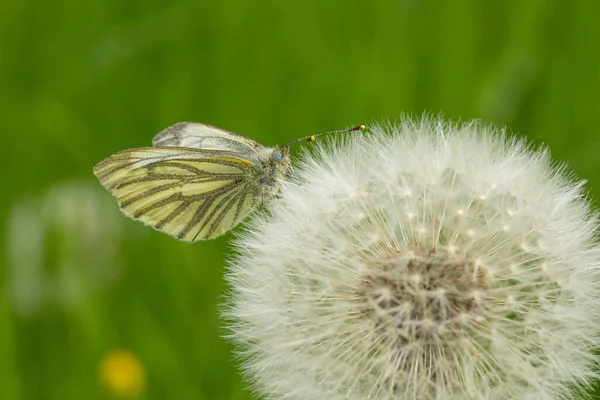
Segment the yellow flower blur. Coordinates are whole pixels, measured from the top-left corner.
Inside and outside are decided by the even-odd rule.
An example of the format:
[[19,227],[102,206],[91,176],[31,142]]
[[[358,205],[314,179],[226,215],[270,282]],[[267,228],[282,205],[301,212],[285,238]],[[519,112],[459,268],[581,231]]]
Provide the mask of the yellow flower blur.
[[140,397],[144,391],[146,383],[146,377],[144,368],[141,362],[135,354],[128,350],[122,349],[117,349],[109,352],[101,361],[99,367],[99,377],[100,383],[107,392],[116,398],[123,398],[128,399]]

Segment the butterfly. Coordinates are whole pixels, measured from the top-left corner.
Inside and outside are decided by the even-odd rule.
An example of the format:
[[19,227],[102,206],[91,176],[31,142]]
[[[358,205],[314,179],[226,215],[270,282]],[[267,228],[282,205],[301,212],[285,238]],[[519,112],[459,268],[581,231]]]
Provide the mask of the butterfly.
[[290,159],[289,150],[291,144],[304,141],[314,141],[318,135],[363,130],[364,125],[348,129],[320,133],[291,141],[279,147],[267,147],[249,138],[210,125],[193,122],[179,122],[165,129],[153,137],[153,146],[123,150],[108,157],[94,166],[93,171],[100,182],[116,199],[124,214],[169,235],[186,242],[213,239],[229,231],[245,218],[251,211],[276,195],[284,178]]

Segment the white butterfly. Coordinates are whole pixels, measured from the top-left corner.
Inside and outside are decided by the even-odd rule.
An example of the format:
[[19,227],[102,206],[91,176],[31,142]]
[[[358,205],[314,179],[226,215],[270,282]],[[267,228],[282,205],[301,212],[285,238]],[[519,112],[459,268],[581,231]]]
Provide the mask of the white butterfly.
[[[292,143],[303,141],[313,141],[320,134],[306,137],[289,142],[280,147],[267,147],[249,138],[208,125],[194,122],[180,122],[163,130],[153,138],[153,147],[136,148],[121,151],[99,162],[94,168],[94,173],[106,189],[116,198],[121,209],[128,216],[181,240],[190,242],[215,238],[230,230],[246,217],[252,209],[276,195],[289,163],[289,148]],[[320,133],[323,134],[363,130],[364,124],[350,129]]]

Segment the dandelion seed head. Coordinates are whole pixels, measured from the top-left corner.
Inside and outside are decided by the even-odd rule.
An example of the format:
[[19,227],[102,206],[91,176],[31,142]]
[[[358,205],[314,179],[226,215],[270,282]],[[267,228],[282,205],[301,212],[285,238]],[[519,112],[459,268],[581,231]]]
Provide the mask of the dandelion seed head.
[[284,183],[280,197],[270,205],[271,216],[254,220],[236,242],[239,253],[227,273],[233,292],[227,313],[232,322],[230,337],[239,345],[244,371],[259,395],[268,399],[570,399],[573,387],[587,385],[595,377],[593,349],[598,347],[599,266],[600,256],[596,241],[597,214],[588,205],[581,184],[565,173],[564,167],[553,167],[547,151],[531,149],[526,143],[474,122],[456,126],[426,116],[419,120],[406,119],[398,125],[375,126],[370,134],[359,133],[321,147],[317,155],[309,155],[294,168],[292,181]]

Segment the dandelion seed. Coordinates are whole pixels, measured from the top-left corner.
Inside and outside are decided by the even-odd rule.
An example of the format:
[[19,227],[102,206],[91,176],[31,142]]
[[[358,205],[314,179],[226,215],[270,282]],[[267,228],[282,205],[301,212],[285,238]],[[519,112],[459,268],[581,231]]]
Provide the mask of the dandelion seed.
[[321,147],[319,155],[309,157],[296,168],[294,182],[284,184],[280,198],[273,202],[269,219],[256,218],[236,241],[239,254],[231,263],[228,276],[233,292],[227,314],[233,321],[230,337],[239,345],[245,373],[259,395],[267,399],[405,399],[414,400],[439,399],[572,399],[574,387],[585,387],[596,377],[593,350],[599,346],[600,252],[596,241],[598,216],[588,205],[580,183],[565,175],[564,168],[553,168],[547,151],[533,150],[521,140],[509,139],[500,132],[473,122],[456,127],[430,117],[416,121],[407,119],[397,126],[375,126],[370,134],[352,135],[342,144]]

